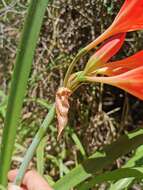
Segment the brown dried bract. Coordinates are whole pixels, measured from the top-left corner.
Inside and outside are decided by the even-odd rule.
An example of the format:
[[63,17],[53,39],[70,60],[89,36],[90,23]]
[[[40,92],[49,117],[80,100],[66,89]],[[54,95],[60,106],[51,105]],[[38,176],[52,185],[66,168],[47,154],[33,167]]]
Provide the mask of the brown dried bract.
[[62,132],[68,121],[68,113],[69,109],[70,105],[69,107],[69,103],[68,99],[71,94],[71,90],[68,90],[70,89],[64,87],[60,87],[57,92],[56,95],[56,102],[55,100],[56,104],[55,102],[56,106],[56,111],[58,123],[57,125],[58,131],[58,138],[59,138]]

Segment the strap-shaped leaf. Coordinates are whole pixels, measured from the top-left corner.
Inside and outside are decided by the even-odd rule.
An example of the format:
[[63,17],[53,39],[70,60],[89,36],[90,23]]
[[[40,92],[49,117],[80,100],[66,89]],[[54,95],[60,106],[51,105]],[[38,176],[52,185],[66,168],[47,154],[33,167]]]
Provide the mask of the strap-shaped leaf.
[[115,142],[110,145],[106,146],[103,151],[102,153],[98,152],[94,154],[88,159],[86,160],[81,164],[76,167],[69,173],[61,179],[55,183],[54,188],[56,190],[68,190],[72,188],[73,188],[93,175],[100,171],[104,168],[108,166],[113,163],[116,159],[125,154],[135,149],[143,143],[143,129],[141,129],[139,130],[123,136],[121,137]]

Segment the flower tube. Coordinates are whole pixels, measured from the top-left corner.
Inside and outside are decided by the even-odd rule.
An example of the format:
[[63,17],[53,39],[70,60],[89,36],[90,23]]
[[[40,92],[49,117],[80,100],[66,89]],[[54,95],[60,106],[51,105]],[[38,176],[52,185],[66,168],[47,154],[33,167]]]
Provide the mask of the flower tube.
[[143,66],[140,67],[132,70],[119,75],[108,77],[99,77],[92,75],[94,76],[84,76],[83,81],[94,82],[99,82],[107,84],[120,88],[133,95],[143,100]]

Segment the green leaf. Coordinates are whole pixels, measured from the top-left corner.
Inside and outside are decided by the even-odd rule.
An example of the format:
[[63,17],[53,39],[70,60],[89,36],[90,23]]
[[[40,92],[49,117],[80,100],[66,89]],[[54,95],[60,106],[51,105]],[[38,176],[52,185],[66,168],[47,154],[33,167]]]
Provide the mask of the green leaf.
[[95,184],[101,183],[107,181],[112,181],[117,180],[128,177],[133,177],[134,179],[134,177],[138,179],[143,179],[143,168],[139,167],[140,168],[124,168],[118,169],[114,171],[110,172],[107,172],[103,174],[96,176],[88,182],[86,184],[86,182],[81,185],[80,185],[79,189],[82,190],[88,190],[93,187],[95,186]]
[[[132,158],[123,166],[124,168],[129,167],[136,167],[143,166],[143,145],[141,145],[136,151]],[[133,182],[136,179],[133,177],[128,178],[122,179],[113,184],[112,183],[109,189],[110,190],[122,190],[129,187]]]
[[34,53],[40,30],[45,11],[48,3],[48,0],[31,0],[30,4],[29,5],[28,13],[26,17],[23,31],[19,46],[17,50],[16,64],[15,65],[14,72],[12,78],[12,82],[8,100],[8,104],[5,121],[3,134],[2,141],[0,159],[0,184],[6,186],[7,182],[7,173],[10,167],[11,159],[14,146],[15,138],[16,134],[16,130],[19,120],[23,102],[24,97],[26,93],[26,91],[27,83],[31,68],[33,60]]
[[25,101],[30,101],[35,102],[41,106],[41,107],[46,108],[49,110],[51,108],[52,104],[48,103],[45,99],[37,98],[30,98]]
[[134,150],[143,143],[143,129],[141,129],[139,130],[125,135],[121,137],[115,142],[110,145],[106,146],[103,151],[104,152],[98,152],[92,155],[89,159],[85,160],[82,164],[80,164],[72,170],[66,175],[63,178],[56,182],[54,186],[53,186],[55,190],[68,190],[71,188],[73,188],[82,182],[91,177],[95,175],[95,174],[111,164],[118,158],[123,155],[133,150]]

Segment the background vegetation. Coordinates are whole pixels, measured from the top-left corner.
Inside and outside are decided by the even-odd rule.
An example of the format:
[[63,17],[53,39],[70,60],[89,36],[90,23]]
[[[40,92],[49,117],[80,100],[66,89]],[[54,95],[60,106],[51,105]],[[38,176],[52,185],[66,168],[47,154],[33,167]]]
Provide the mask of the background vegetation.
[[[62,81],[66,70],[70,62],[79,49],[94,39],[110,25],[121,6],[124,0],[109,0],[53,0],[50,4],[47,9],[42,28],[30,78],[28,84],[28,92],[25,99],[21,122],[18,128],[12,167],[17,167],[21,162],[24,154],[39,126],[49,109],[51,104],[54,100],[55,92]],[[71,105],[69,126],[66,129],[63,138],[57,143],[57,132],[55,124],[51,125],[36,154],[31,163],[31,167],[37,167],[38,171],[46,177],[50,183],[68,173],[70,169],[90,155],[96,150],[102,150],[103,146],[112,142],[122,135],[137,128],[142,127],[143,121],[142,117],[143,113],[143,103],[137,99],[127,94],[120,90],[110,86],[104,85],[86,85],[78,89],[70,101]],[[12,75],[13,64],[15,60],[17,44],[20,38],[20,33],[22,28],[25,15],[29,1],[23,0],[12,1],[8,0],[1,0],[0,5],[0,134],[2,131],[7,102],[7,97]],[[125,45],[114,59],[119,59],[130,55],[142,49],[143,36],[143,32],[128,33]],[[111,166],[107,170],[119,168],[130,158],[131,153],[120,158]],[[135,182],[130,189],[143,189],[142,183]],[[110,184],[103,183],[92,189],[106,189]],[[81,68],[88,57],[86,57],[80,62],[79,67]]]

